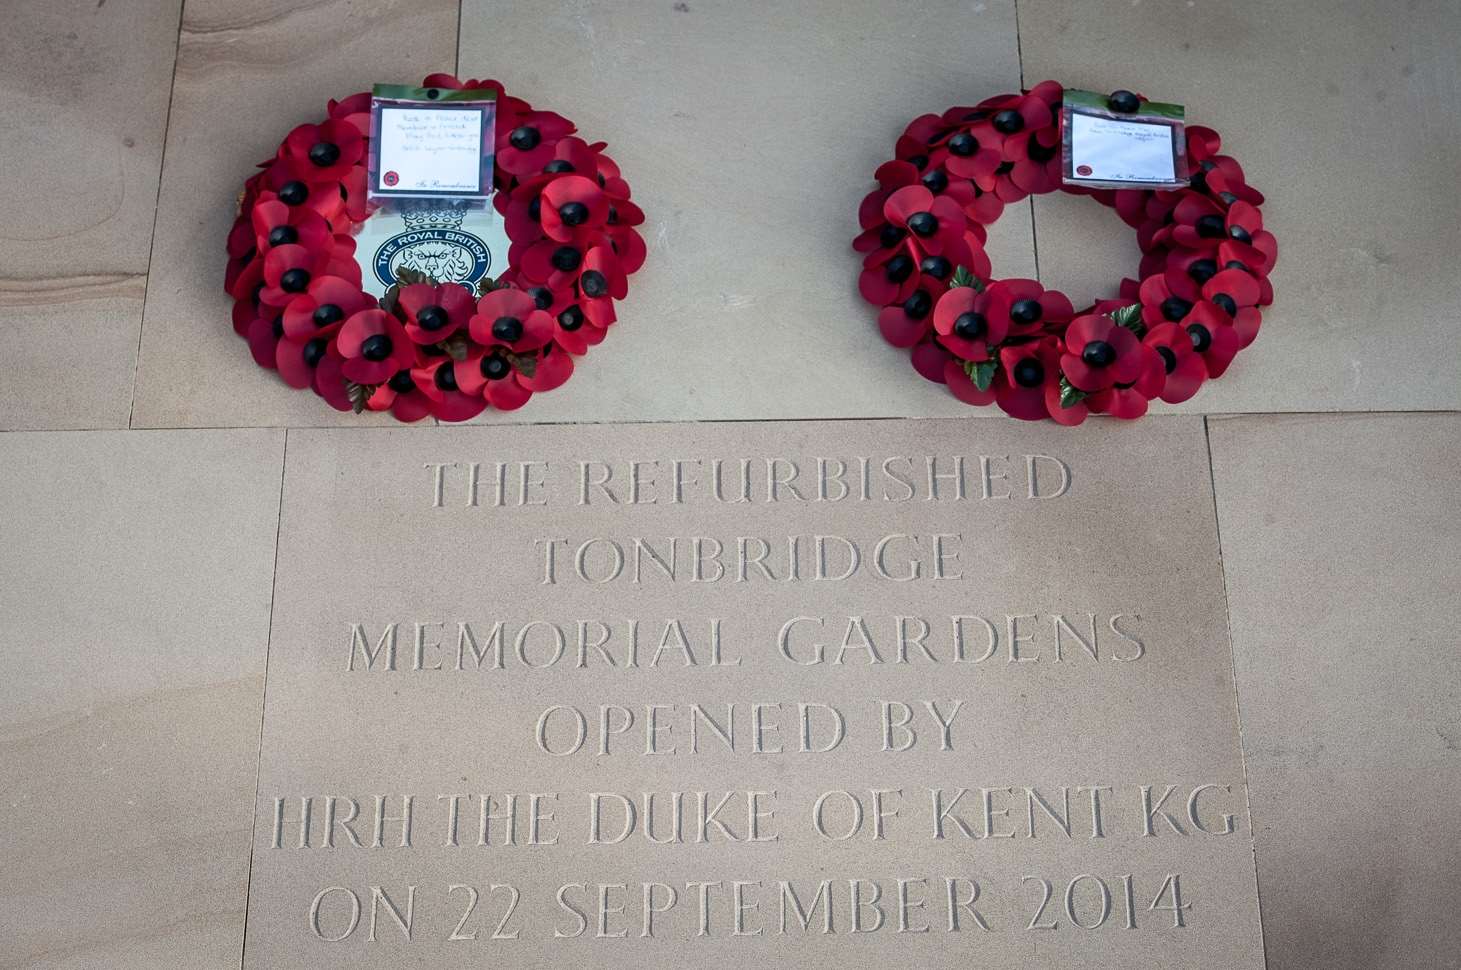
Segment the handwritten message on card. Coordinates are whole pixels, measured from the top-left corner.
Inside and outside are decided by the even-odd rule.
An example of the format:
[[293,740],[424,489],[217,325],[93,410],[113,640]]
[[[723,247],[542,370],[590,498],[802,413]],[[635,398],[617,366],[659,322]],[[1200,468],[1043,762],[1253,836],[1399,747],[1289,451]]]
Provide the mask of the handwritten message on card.
[[474,195],[482,192],[482,149],[484,113],[478,108],[423,108],[383,107],[380,112],[379,132],[380,152],[376,191],[402,194],[414,192],[447,193]]
[[1174,128],[1167,124],[1124,121],[1073,112],[1070,117],[1072,168],[1077,178],[1119,182],[1149,182],[1172,181],[1175,176],[1173,137]]

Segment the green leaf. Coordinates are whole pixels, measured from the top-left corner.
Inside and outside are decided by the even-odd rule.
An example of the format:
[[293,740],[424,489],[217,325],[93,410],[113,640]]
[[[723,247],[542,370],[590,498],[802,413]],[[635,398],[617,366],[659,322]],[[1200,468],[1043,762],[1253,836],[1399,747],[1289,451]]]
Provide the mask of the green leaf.
[[476,294],[479,298],[495,290],[507,288],[512,285],[504,281],[498,281],[484,276],[478,283],[476,289]]
[[1142,320],[1142,308],[1139,303],[1113,310],[1109,316],[1116,325],[1129,330],[1140,338],[1146,336],[1147,330]]
[[978,293],[984,291],[984,284],[965,267],[960,266],[955,269],[949,287],[972,287]]
[[967,361],[962,364],[963,368],[978,390],[985,391],[990,387],[998,368],[998,361],[993,359],[982,361]]
[[538,362],[537,354],[517,354],[509,352],[506,355],[520,373],[529,378],[535,377]]
[[1062,409],[1068,409],[1086,398],[1088,394],[1070,384],[1063,374],[1060,379],[1060,395],[1059,404]]
[[398,310],[398,305],[400,286],[399,284],[392,284],[385,292],[379,301],[380,308],[393,316],[402,317]]

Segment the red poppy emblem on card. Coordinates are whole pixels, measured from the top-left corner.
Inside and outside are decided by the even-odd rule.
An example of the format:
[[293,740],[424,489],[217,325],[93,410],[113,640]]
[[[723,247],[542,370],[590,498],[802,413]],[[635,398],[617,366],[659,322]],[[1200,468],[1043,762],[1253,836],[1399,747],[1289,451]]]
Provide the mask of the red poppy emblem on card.
[[398,184],[399,180],[398,172],[392,171],[387,171],[383,176],[382,180],[383,184],[389,187],[392,187]]
[[1091,166],[1082,164],[1076,168],[1076,173],[1081,176],[1090,176],[1093,172]]

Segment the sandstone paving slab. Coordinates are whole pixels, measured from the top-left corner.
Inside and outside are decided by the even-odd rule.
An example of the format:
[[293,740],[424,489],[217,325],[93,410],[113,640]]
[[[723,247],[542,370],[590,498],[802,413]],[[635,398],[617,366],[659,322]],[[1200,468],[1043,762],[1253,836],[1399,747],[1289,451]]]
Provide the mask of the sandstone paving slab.
[[1458,887],[1456,847],[1461,840],[1461,823],[1447,807],[1461,798],[1461,708],[1461,661],[1451,608],[1461,579],[1456,508],[1461,495],[1461,415],[1351,415],[1222,418],[1211,420],[1211,441],[1269,966],[1274,970],[1320,967],[1373,969],[1451,966],[1461,951],[1461,932],[1450,902]]
[[7,505],[0,519],[0,610],[10,627],[11,645],[0,693],[0,777],[8,823],[0,854],[0,964],[29,970],[237,968],[241,954],[251,821],[249,806],[254,794],[283,448],[282,431],[16,432],[0,435],[0,476]]
[[0,354],[7,362],[7,378],[0,388],[0,430],[125,427],[128,419],[181,0],[143,0],[109,5],[83,0],[16,0],[6,6],[6,28],[0,38],[0,172]]

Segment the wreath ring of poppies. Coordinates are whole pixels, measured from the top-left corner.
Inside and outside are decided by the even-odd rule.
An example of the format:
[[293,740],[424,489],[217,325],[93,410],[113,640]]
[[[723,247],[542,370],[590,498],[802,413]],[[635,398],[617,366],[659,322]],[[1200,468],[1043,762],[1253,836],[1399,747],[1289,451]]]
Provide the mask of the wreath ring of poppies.
[[321,123],[299,125],[245,184],[227,246],[226,290],[233,299],[233,329],[246,339],[255,361],[295,388],[311,388],[336,410],[385,411],[407,423],[430,416],[449,421],[467,420],[489,407],[506,411],[523,406],[534,393],[558,388],[574,373],[574,359],[602,341],[616,319],[615,302],[627,296],[627,277],[642,267],[647,251],[637,228],[645,219],[603,142],[585,142],[569,119],[505,94],[501,83],[434,74],[422,81],[425,88],[491,90],[497,99],[492,199],[510,241],[507,270],[473,288],[416,274],[399,279],[379,300],[362,289],[353,236],[371,215],[366,188],[371,94],[361,93],[330,103]]
[[[995,404],[1015,418],[1078,424],[1093,412],[1131,420],[1144,415],[1152,398],[1175,404],[1191,398],[1207,380],[1222,376],[1237,353],[1257,338],[1263,308],[1274,296],[1268,278],[1277,258],[1276,240],[1262,225],[1262,194],[1247,184],[1239,162],[1220,152],[1220,135],[1208,127],[1185,127],[1190,186],[1173,190],[1099,189],[1063,185],[1059,118],[1064,88],[1048,80],[1031,89],[913,119],[896,143],[895,158],[876,169],[877,187],[861,203],[855,250],[865,254],[858,287],[863,298],[878,308],[878,327],[889,344],[910,350],[914,370],[970,405]],[[1142,254],[1138,279],[1122,279],[1117,296],[1076,312],[1066,295],[1028,279],[991,279],[985,231],[1010,203],[1055,190],[1093,196],[1135,229]],[[1113,110],[1134,110],[1143,98],[1126,90],[1110,95]]]

